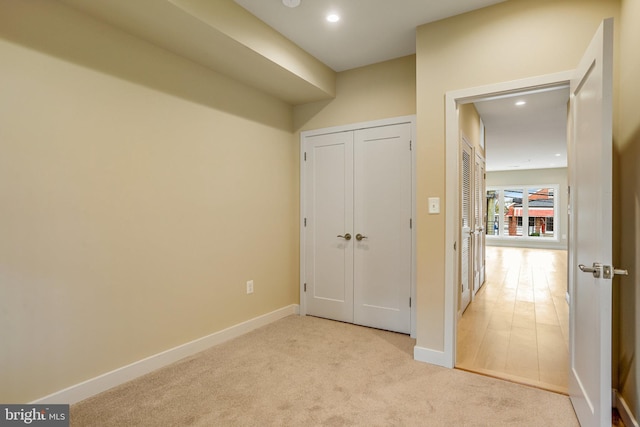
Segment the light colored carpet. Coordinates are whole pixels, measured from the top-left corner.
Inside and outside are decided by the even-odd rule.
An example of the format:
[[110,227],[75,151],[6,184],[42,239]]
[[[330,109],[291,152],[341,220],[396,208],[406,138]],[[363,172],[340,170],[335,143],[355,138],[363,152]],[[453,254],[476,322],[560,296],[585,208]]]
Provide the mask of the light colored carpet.
[[290,316],[267,326],[71,406],[71,426],[263,426],[268,425],[325,426],[365,425],[372,426],[578,426],[569,398],[562,395],[457,370],[452,370],[414,361],[412,355],[415,341],[404,335],[311,317]]

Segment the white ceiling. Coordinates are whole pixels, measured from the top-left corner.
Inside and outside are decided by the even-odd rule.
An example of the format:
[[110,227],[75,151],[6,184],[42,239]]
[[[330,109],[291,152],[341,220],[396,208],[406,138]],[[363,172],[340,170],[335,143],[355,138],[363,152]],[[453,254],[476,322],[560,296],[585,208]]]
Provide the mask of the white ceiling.
[[[567,104],[569,97],[568,86],[521,95],[515,95],[474,103],[486,128],[486,171],[554,168],[567,166],[567,148],[566,139],[567,117]],[[522,106],[516,106],[515,102],[522,100],[527,102]]]
[[[505,0],[301,0],[299,7],[291,8],[284,6],[282,0],[234,0],[240,5],[335,71],[342,71],[416,53],[415,29],[420,25],[498,3]],[[326,21],[325,16],[332,11],[342,16],[340,21],[332,24]]]

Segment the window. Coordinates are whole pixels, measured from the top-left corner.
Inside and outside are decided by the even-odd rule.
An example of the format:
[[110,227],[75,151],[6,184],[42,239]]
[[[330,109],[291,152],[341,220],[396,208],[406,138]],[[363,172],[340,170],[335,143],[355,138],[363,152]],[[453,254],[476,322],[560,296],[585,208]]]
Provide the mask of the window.
[[555,226],[556,222],[555,218],[557,213],[555,196],[558,191],[559,185],[546,186],[500,187],[487,187],[487,215],[486,234],[492,238],[499,238],[508,239],[513,238],[536,239],[557,239],[558,235]]

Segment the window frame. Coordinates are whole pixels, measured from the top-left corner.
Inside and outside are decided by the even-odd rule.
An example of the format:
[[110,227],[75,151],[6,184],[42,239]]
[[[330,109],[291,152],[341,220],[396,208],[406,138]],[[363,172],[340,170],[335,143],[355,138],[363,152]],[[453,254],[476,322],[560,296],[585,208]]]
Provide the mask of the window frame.
[[[490,215],[487,210],[485,238],[489,241],[524,241],[547,242],[559,242],[561,232],[558,217],[560,208],[558,204],[559,198],[560,184],[547,184],[535,185],[527,184],[525,185],[501,185],[497,186],[491,185],[486,186],[485,193],[485,200],[489,200],[488,193],[493,192],[497,193],[498,229],[498,234],[488,234],[488,231],[495,230],[495,226],[489,224]],[[529,217],[529,200],[530,192],[546,188],[553,191],[553,206],[554,216],[546,218],[552,218],[553,237],[535,236],[530,236],[527,228],[523,224],[529,224],[530,219],[535,217]],[[522,207],[523,215],[516,218],[521,218],[522,222],[522,235],[511,236],[505,233],[505,217],[504,210],[505,190],[512,190],[522,191]],[[494,212],[491,223],[494,223],[496,214]],[[546,219],[544,224],[548,224]]]

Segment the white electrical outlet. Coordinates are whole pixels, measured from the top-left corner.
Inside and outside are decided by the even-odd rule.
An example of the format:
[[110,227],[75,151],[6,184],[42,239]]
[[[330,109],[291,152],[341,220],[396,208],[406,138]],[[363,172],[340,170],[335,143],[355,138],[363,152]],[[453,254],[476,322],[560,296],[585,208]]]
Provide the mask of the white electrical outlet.
[[246,282],[246,293],[249,294],[253,293],[254,289],[254,284],[253,280],[250,280]]

